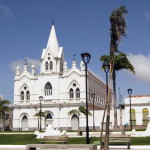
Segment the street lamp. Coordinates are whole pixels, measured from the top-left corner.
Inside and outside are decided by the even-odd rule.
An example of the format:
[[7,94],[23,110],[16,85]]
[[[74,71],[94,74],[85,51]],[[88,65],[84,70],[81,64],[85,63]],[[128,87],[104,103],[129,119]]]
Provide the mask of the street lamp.
[[95,126],[94,113],[94,103],[95,97],[95,93],[93,93],[91,94],[93,101],[93,129],[95,132]]
[[89,63],[91,56],[89,53],[85,52],[86,53],[82,53],[81,56],[82,60],[85,65],[85,73],[86,79],[85,77],[86,83],[86,144],[89,144],[90,143],[89,138],[89,133],[88,118],[88,107],[87,92],[87,64]]
[[43,97],[41,96],[39,96],[40,104],[40,132],[41,130],[41,111],[42,113],[41,108],[41,102],[43,99]]
[[131,109],[131,99],[132,89],[129,89],[127,90],[130,98],[130,127],[132,131],[132,122]]
[[103,64],[103,67],[106,74],[106,94],[108,98],[108,77],[109,67],[110,69],[109,61],[105,60]]

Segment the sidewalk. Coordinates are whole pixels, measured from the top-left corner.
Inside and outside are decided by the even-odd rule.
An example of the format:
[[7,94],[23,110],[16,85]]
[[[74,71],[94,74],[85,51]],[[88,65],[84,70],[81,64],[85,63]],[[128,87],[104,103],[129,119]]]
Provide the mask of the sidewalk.
[[[26,150],[26,145],[0,145],[0,150]],[[145,146],[147,145],[143,146],[131,146],[131,149],[129,150],[150,150],[150,145]],[[127,147],[128,146],[110,146],[110,150],[128,150]],[[97,150],[100,150],[100,146],[99,147],[98,145]]]
[[[138,146],[139,145],[135,146],[130,146],[130,150],[150,150],[150,145],[140,146],[142,145]],[[110,146],[110,150],[128,150],[127,147],[128,146]],[[100,150],[100,146],[99,147],[98,145],[97,150]]]

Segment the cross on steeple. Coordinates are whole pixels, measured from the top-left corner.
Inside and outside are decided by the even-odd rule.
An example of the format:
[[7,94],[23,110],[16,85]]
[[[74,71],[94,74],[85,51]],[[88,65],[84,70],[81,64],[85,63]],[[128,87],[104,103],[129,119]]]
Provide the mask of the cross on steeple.
[[53,16],[52,20],[52,24],[53,26],[55,22],[54,21],[55,18]]
[[76,61],[76,55],[74,53],[73,57],[74,55],[74,61]]

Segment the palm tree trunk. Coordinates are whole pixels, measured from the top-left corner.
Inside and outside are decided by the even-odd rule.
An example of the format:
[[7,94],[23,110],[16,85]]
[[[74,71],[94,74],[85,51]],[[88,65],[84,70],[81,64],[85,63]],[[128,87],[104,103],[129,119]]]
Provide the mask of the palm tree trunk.
[[[100,145],[101,145],[100,150],[102,150],[102,138],[103,134],[104,122],[105,117],[107,109],[107,107],[106,107],[108,104],[108,98],[107,98],[104,111],[102,120],[101,125],[102,125],[101,130],[101,134],[100,138],[101,136]],[[107,92],[106,94],[108,94]]]
[[80,125],[79,118],[79,114],[78,116],[78,135],[80,135]]
[[[106,117],[106,126],[105,139],[104,148],[105,150],[109,150],[109,133],[110,119],[110,104],[111,94],[111,90],[112,89],[108,88],[108,95],[107,100],[108,98],[107,102],[108,100],[106,107],[107,114]],[[112,83],[112,72],[113,68],[114,67],[110,66],[110,72],[109,83],[109,87],[111,87]]]
[[39,130],[39,115],[38,117],[38,132]]
[[114,69],[113,74],[113,85],[114,99],[114,129],[118,128],[117,127],[117,107],[116,94],[116,74]]
[[115,59],[114,55],[115,57],[114,52],[114,48],[115,48],[113,44],[114,44],[111,38],[110,49],[110,67],[109,82],[108,95],[107,100],[108,98],[108,104],[106,105],[107,109],[105,110],[107,110],[106,121],[106,126],[105,139],[104,148],[105,150],[109,150],[109,132],[110,118],[110,106],[111,102],[110,104],[111,95],[111,91],[110,87],[112,87],[113,74],[114,70],[113,72],[114,68],[114,57]]

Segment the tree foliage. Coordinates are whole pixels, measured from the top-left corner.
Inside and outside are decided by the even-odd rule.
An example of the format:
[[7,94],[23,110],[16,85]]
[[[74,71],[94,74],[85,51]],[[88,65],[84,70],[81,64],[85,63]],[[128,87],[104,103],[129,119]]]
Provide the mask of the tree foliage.
[[[135,74],[135,71],[133,66],[128,59],[125,53],[118,53],[118,55],[115,55],[114,64],[114,69],[115,71],[119,71],[123,69],[129,70],[130,71]],[[100,61],[105,62],[103,61],[108,61],[109,63],[110,59],[110,56],[108,55],[103,55],[102,57],[101,55]],[[102,65],[102,70],[104,70],[103,66]]]
[[10,111],[10,109],[9,105],[11,104],[9,100],[3,100],[0,96],[0,110],[1,118],[5,118],[4,117],[5,112]]
[[[68,115],[77,114],[79,117],[82,113],[83,114],[86,116],[86,108],[84,106],[80,106],[78,109],[74,109],[68,112]],[[88,115],[92,115],[89,111],[88,114]]]
[[118,49],[119,42],[121,41],[121,38],[126,36],[126,32],[127,28],[126,21],[125,19],[126,15],[128,12],[125,6],[121,6],[118,8],[113,10],[111,15],[110,18],[110,22],[111,26],[110,30],[111,40],[111,46],[114,46],[112,47],[111,47],[110,51],[112,52],[116,52],[120,51]]
[[10,105],[11,104],[9,100],[3,100],[0,96],[0,119],[3,130],[4,132],[5,128],[4,130],[5,126],[5,112],[11,111],[10,110],[9,104]]

